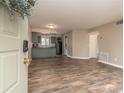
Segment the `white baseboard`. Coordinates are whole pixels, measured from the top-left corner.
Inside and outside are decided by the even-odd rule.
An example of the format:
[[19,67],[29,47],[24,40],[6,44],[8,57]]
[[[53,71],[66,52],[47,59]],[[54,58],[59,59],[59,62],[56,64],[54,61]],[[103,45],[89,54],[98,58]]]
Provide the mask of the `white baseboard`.
[[89,59],[91,57],[76,57],[68,55],[66,56],[74,59]]
[[73,57],[67,54],[66,55],[67,57],[71,58]]
[[[97,62],[99,62],[109,65],[119,68],[123,69],[123,66],[122,66],[115,64],[114,64],[100,60]],[[74,59],[90,59],[90,57],[76,57],[68,55],[66,56]]]
[[119,68],[123,69],[123,66],[122,66],[115,64],[114,64],[107,62],[101,60],[97,61],[108,65],[109,65]]

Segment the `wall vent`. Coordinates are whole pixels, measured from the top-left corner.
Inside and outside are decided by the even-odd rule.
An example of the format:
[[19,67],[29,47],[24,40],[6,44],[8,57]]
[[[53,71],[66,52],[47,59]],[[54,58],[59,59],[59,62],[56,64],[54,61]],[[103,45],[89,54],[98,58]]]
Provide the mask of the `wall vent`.
[[99,54],[99,60],[105,63],[107,63],[109,60],[109,53],[101,52]]
[[123,24],[123,20],[120,20],[116,22],[117,25],[122,24]]

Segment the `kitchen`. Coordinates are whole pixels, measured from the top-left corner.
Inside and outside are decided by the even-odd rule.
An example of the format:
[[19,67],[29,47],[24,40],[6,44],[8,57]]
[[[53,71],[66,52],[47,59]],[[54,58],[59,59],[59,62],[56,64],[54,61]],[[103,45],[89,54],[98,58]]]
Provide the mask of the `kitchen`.
[[62,42],[63,42],[62,35],[54,33],[48,33],[36,32],[32,32],[32,56],[33,60],[35,58],[44,58],[57,57],[62,55],[63,53],[63,52],[62,45],[63,47]]

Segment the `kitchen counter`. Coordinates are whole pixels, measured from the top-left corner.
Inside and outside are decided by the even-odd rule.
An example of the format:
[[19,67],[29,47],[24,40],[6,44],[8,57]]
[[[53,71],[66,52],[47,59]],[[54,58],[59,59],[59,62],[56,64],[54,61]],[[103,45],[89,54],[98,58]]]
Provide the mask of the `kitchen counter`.
[[56,48],[54,47],[35,47],[31,49],[34,49],[38,48],[43,49],[52,48]]
[[41,58],[54,57],[56,56],[56,48],[54,47],[39,47],[35,48],[32,48],[32,58]]

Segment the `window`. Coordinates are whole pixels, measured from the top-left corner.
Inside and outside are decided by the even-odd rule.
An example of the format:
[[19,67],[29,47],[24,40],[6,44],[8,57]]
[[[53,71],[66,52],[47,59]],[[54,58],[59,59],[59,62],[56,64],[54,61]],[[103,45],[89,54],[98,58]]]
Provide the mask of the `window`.
[[48,47],[46,48],[51,47],[55,47],[55,43],[56,37],[55,36],[47,35],[41,35],[37,37],[38,41],[38,47],[44,48]]
[[50,46],[50,38],[48,37],[41,37],[41,45],[44,46]]

